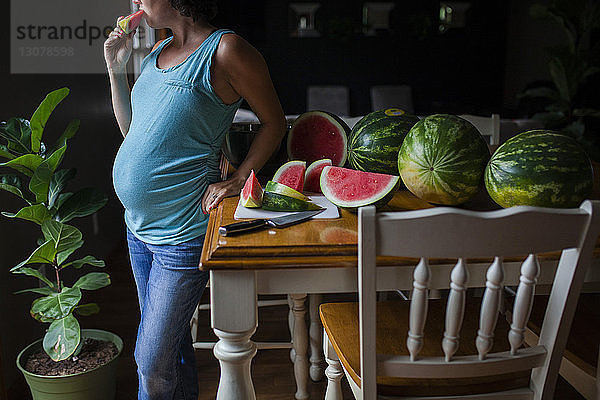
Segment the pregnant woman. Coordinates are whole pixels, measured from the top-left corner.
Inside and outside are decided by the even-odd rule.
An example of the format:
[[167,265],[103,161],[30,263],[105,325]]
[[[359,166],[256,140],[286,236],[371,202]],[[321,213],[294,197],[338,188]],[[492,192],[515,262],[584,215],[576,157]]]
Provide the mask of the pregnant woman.
[[[198,269],[208,218],[207,213],[225,197],[238,194],[252,169],[259,170],[278,146],[285,132],[285,119],[264,60],[257,50],[230,30],[216,29],[210,22],[216,12],[216,0],[136,0],[151,28],[169,28],[174,35],[157,43],[142,63],[141,73],[130,91],[125,67],[131,53],[133,32],[127,34],[118,26],[104,43],[104,53],[110,80],[113,109],[124,140],[117,154],[113,168],[113,179],[115,190],[124,207],[130,258],[136,283],[141,315],[135,351],[139,380],[139,399],[147,400],[198,399],[198,385],[189,322],[208,279],[208,274]],[[261,121],[262,128],[256,137],[245,160],[228,180],[220,182],[219,162],[221,143],[243,98]]]

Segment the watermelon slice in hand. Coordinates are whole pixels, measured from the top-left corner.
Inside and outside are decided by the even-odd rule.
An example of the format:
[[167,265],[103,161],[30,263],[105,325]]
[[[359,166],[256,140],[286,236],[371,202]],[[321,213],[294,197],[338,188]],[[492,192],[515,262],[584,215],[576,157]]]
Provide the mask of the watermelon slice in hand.
[[353,212],[357,211],[358,207],[373,205],[377,207],[381,207],[387,204],[391,199],[399,186],[400,180],[398,176],[376,173],[365,172],[334,166],[326,166],[321,173],[320,184],[322,192],[329,201],[338,206]]
[[302,161],[294,160],[296,161],[290,161],[282,165],[276,172],[272,180],[272,181],[283,184],[299,192],[302,192],[304,184],[304,177],[306,169],[306,162]]
[[262,203],[263,195],[263,190],[255,175],[253,169],[250,175],[247,179],[243,188],[240,195],[241,201],[242,206],[249,208],[256,208],[261,207]]
[[304,181],[304,191],[317,193],[321,193],[320,182],[320,176],[323,169],[327,166],[331,166],[333,162],[329,159],[322,159],[314,162],[306,169]]
[[144,12],[145,11],[141,10],[120,19],[119,19],[117,23],[119,27],[123,30],[125,34],[129,34],[133,31],[140,25]]

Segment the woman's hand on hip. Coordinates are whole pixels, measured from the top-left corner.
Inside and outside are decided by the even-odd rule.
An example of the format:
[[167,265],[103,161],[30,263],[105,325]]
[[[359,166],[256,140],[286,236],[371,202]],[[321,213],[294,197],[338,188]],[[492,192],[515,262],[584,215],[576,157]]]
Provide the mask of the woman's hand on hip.
[[203,213],[208,213],[220,203],[224,198],[238,195],[243,187],[246,179],[243,177],[235,174],[225,181],[215,183],[208,186],[205,192],[201,203]]
[[[113,70],[124,71],[132,51],[132,39],[136,32],[136,29],[128,34],[126,34],[118,25],[110,34],[104,43],[104,55],[108,70]],[[118,22],[123,17],[121,17],[116,21]]]

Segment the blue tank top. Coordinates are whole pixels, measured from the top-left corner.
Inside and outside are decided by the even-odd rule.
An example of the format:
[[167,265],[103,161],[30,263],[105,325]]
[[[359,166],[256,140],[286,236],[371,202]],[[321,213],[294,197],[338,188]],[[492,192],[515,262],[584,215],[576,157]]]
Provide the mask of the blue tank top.
[[221,145],[225,135],[242,100],[226,106],[216,94],[211,84],[210,68],[213,56],[223,34],[234,32],[228,30],[217,30],[209,35],[195,51],[182,63],[166,69],[157,68],[157,58],[163,48],[170,43],[172,37],[166,39],[143,60],[140,74],[133,87],[131,95],[132,118],[129,130],[117,153],[112,171],[114,188],[125,209],[125,221],[127,226],[136,237],[149,244],[177,244],[196,238],[206,232],[208,216],[202,213],[201,200],[208,185],[220,180],[219,163]]

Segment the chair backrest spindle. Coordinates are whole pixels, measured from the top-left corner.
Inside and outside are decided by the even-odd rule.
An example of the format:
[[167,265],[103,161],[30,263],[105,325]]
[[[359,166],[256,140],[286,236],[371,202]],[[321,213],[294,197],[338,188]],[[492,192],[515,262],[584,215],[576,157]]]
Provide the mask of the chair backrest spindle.
[[519,347],[523,344],[525,329],[532,309],[536,282],[539,275],[540,269],[539,263],[537,258],[534,254],[530,254],[522,264],[520,280],[514,304],[511,328],[508,335],[508,339],[511,346],[511,354],[515,355]]
[[449,362],[458,349],[459,343],[459,335],[464,316],[466,296],[466,284],[468,280],[468,271],[464,259],[460,258],[451,273],[450,291],[447,302],[444,336],[442,342],[442,346],[445,356],[446,362]]
[[476,345],[480,360],[484,360],[492,348],[494,340],[494,332],[497,322],[499,312],[500,302],[502,298],[502,282],[504,278],[504,269],[501,257],[495,257],[493,262],[486,273],[486,288],[483,296],[480,314],[480,320],[479,329],[477,333]]
[[426,320],[428,304],[428,286],[431,274],[430,268],[426,258],[421,258],[414,271],[413,278],[413,291],[411,296],[409,329],[407,341],[407,347],[412,361],[416,360],[419,353],[423,347],[424,328]]

